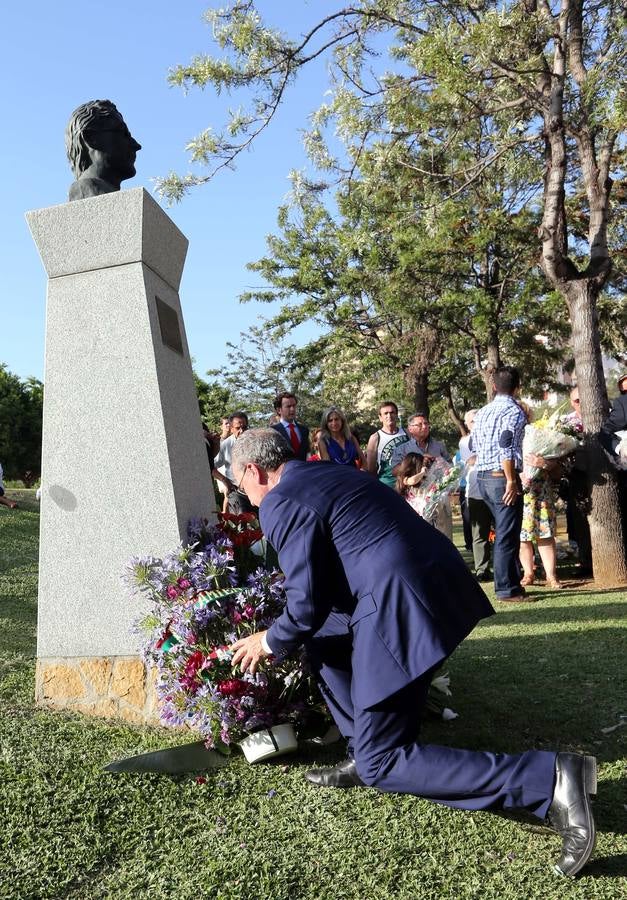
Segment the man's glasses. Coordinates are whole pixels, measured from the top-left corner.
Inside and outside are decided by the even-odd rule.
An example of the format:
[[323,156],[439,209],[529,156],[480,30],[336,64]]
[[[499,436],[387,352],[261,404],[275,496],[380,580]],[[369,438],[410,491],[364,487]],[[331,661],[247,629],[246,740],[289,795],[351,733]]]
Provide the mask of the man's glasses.
[[248,470],[248,469],[247,465],[246,465],[243,472],[241,477],[237,485],[236,490],[237,492],[246,493],[245,490],[242,489],[242,485]]

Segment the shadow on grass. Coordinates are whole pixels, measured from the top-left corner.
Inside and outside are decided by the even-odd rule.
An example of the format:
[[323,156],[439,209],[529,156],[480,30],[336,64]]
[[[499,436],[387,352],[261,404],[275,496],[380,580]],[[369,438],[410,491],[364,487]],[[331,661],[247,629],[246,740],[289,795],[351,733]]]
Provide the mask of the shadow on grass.
[[587,865],[584,874],[588,877],[627,877],[627,853],[614,856],[595,858]]
[[[543,623],[548,624],[554,622],[573,622],[577,621],[588,622],[605,619],[624,618],[627,612],[627,603],[618,601],[614,603],[606,602],[553,606],[542,605],[542,601],[548,594],[542,597],[537,603],[521,604],[515,606],[497,601],[493,603],[496,615],[483,620],[474,635],[480,634],[482,630],[505,624],[526,624],[533,626]],[[551,598],[566,600],[562,592],[556,592]]]
[[[287,762],[307,769],[332,766],[343,761],[346,757],[344,742],[341,741],[331,746],[321,746],[310,743],[300,744],[298,754],[265,761],[262,766],[268,770],[282,770]],[[594,804],[595,823],[599,834],[626,834],[627,830],[624,820],[616,811],[616,791],[627,793],[627,780],[599,782],[597,800]],[[627,874],[627,855],[622,855],[596,859],[593,865],[586,869],[585,875],[598,876],[619,876]],[[513,821],[527,828],[540,833],[553,831],[548,825],[526,812],[483,811],[486,815],[499,817],[509,821]],[[219,780],[221,776],[220,770],[213,770],[204,773],[208,780],[214,779]],[[312,785],[310,790],[324,794],[333,793],[333,789],[318,788]],[[171,779],[182,782],[189,780],[189,776],[171,775]],[[374,787],[361,789],[376,792]]]
[[548,596],[558,599],[563,596],[566,599],[574,595],[579,596],[584,596],[591,593],[595,595],[615,594],[627,598],[627,586],[619,586],[608,588],[596,588],[593,582],[563,581],[563,585],[562,589],[555,590],[550,588],[545,588],[541,585],[534,586],[532,593],[536,593],[542,597]]
[[[36,606],[31,602],[9,598],[3,598],[3,603],[0,612],[0,617],[3,621],[3,630],[7,629],[11,630],[20,629],[24,626],[35,627],[36,623]],[[3,635],[0,633],[0,648],[3,644]]]
[[473,640],[462,645],[447,663],[453,695],[448,704],[461,715],[451,726],[426,723],[425,731],[435,743],[451,743],[456,746],[513,753],[530,748],[587,752],[606,762],[621,760],[625,752],[626,729],[619,728],[607,733],[602,730],[619,724],[618,716],[627,710],[627,701],[624,689],[624,660],[627,655],[627,630],[616,627],[604,627],[600,623],[585,630],[566,630],[558,632],[492,637],[484,627]]

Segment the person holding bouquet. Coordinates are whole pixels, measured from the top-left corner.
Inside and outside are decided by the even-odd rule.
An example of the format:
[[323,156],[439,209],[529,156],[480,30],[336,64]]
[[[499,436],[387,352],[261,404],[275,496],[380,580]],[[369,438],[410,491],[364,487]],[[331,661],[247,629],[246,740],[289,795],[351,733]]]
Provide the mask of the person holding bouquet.
[[435,459],[412,452],[407,454],[399,465],[395,467],[396,479],[396,489],[422,518],[452,541],[452,523],[448,501],[449,493],[458,486],[461,466],[449,466],[441,457]]
[[[423,456],[426,467],[435,466],[437,471],[437,477],[445,475],[452,462],[444,444],[432,437],[428,418],[425,413],[418,412],[409,417],[408,423],[409,440],[395,449],[391,459],[392,475],[397,476],[404,458],[410,453],[417,454]],[[445,491],[441,495],[436,512],[430,516],[424,516],[423,509],[419,510],[421,514],[452,541],[452,514],[451,510],[449,492]],[[431,476],[436,476],[434,471]]]
[[556,532],[555,484],[562,475],[562,466],[558,460],[549,460],[537,454],[529,453],[524,458],[525,466],[532,466],[540,471],[535,477],[527,479],[523,473],[522,479],[523,489],[523,517],[520,538],[520,560],[524,573],[520,584],[527,587],[535,582],[534,552],[534,543],[537,544],[545,573],[547,587],[560,590],[563,586],[557,576],[556,567],[557,561],[555,536]]
[[525,586],[533,584],[535,579],[534,564],[534,542],[537,544],[546,575],[547,587],[559,590],[562,586],[557,577],[556,570],[556,486],[563,473],[563,460],[578,448],[578,439],[565,431],[557,413],[536,423],[531,423],[531,410],[522,403],[520,405],[528,420],[523,439],[523,456],[524,466],[521,475],[523,490],[523,516],[520,539],[520,559],[524,572],[521,584]]
[[396,490],[412,507],[421,516],[424,502],[420,495],[418,488],[424,479],[428,469],[428,464],[424,457],[417,453],[411,452],[405,456],[402,462],[396,469]]

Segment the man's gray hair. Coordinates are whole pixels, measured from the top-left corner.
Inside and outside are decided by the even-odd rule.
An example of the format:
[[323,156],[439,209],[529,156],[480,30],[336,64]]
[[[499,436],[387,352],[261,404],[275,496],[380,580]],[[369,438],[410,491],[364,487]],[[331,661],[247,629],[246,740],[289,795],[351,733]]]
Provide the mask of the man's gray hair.
[[253,463],[269,472],[276,471],[283,463],[294,458],[293,450],[286,438],[273,428],[259,428],[244,432],[233,444],[231,466],[241,471],[249,463]]
[[415,412],[407,419],[408,426],[412,424],[414,420],[418,418],[422,418],[429,422],[429,418],[427,414],[423,412]]

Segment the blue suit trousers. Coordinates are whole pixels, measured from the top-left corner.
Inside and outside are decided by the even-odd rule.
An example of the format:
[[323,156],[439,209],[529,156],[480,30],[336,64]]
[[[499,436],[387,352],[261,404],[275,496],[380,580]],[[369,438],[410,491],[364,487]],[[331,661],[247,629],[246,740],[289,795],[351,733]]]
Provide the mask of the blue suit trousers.
[[455,808],[474,810],[525,810],[544,820],[552,801],[555,779],[555,752],[529,751],[514,755],[484,751],[474,751],[419,743],[419,733],[433,669],[375,707],[364,710],[354,703],[351,689],[352,675],[350,666],[352,639],[346,614],[332,613],[323,626],[307,643],[307,652],[319,679],[321,691],[340,731],[348,742],[349,754],[354,757],[358,773],[365,783],[385,792],[409,793]]

